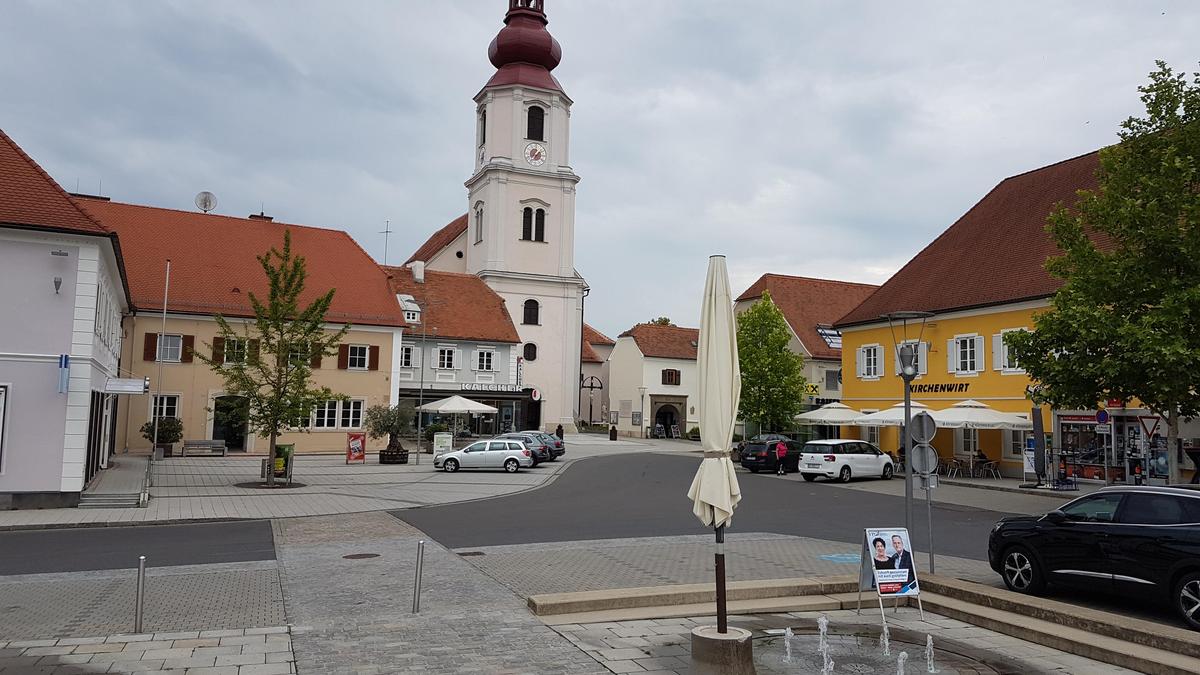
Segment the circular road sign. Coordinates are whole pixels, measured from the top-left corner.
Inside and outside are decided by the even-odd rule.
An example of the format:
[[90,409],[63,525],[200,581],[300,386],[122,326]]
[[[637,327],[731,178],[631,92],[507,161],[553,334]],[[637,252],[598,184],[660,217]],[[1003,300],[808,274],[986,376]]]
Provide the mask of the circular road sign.
[[914,470],[923,475],[927,475],[935,471],[938,461],[938,457],[935,450],[932,446],[925,444],[920,444],[912,448],[912,466]]
[[927,411],[922,411],[911,418],[910,431],[910,436],[913,442],[917,444],[926,444],[932,441],[936,433],[936,425],[932,416]]
[[1097,424],[1104,424],[1108,423],[1109,419],[1109,415],[1108,411],[1104,409],[1097,410],[1095,417]]

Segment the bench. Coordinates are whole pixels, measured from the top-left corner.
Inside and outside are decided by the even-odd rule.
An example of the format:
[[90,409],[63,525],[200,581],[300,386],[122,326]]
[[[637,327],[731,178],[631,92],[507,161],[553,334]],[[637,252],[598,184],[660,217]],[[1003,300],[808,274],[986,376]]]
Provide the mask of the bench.
[[181,452],[181,456],[186,458],[189,450],[198,451],[211,455],[219,451],[222,457],[227,457],[227,448],[224,440],[184,440]]

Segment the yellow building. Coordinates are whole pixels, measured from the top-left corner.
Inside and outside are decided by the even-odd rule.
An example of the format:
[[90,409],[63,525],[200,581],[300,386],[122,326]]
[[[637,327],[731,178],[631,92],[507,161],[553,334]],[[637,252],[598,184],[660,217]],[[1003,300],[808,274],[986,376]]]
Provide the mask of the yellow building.
[[[896,348],[905,340],[919,341],[917,378],[912,382],[912,399],[936,411],[971,398],[1003,412],[1032,415],[1032,406],[1026,392],[1032,381],[1008,354],[1001,337],[1008,331],[1032,329],[1036,313],[1045,310],[1061,283],[1045,271],[1045,260],[1059,253],[1045,229],[1046,219],[1057,203],[1073,204],[1078,190],[1097,188],[1098,153],[1094,152],[1005,179],[867,299],[837,323],[842,335],[843,404],[868,413],[904,401]],[[1112,430],[1098,424],[1097,413],[1104,402],[1089,410],[1041,410],[1049,447],[1065,457],[1065,468],[1081,479],[1129,481],[1139,464],[1152,483],[1166,481],[1165,422],[1136,403],[1106,402]],[[979,452],[1000,463],[1003,474],[1021,477],[1026,432],[940,429],[933,444],[942,458],[963,457]],[[844,435],[865,437],[894,452],[901,444],[898,428],[843,428]],[[1176,450],[1186,474],[1195,468],[1185,451],[1200,446],[1200,424],[1181,424],[1182,448]],[[883,315],[903,311],[932,312],[926,323],[911,323],[905,336],[897,325],[894,332]]]
[[[150,444],[139,431],[153,411],[182,420],[184,440],[224,440],[230,449],[266,454],[268,440],[248,433],[245,425],[229,424],[219,410],[245,408],[247,400],[225,394],[222,377],[196,355],[227,362],[257,350],[256,341],[221,341],[214,315],[224,315],[237,332],[253,314],[248,294],[265,299],[268,282],[256,257],[273,247],[282,249],[285,231],[291,234],[292,252],[306,258],[306,286],[302,306],[332,288],[336,294],[325,318],[330,332],[352,325],[333,356],[298,355],[310,362],[314,383],[347,398],[321,403],[309,418],[298,423],[309,429],[282,434],[278,442],[295,444],[297,452],[344,452],[347,432],[361,430],[364,411],[373,404],[395,405],[399,396],[400,353],[405,312],[389,284],[389,276],[343,231],[276,223],[263,214],[242,218],[118,203],[100,198],[80,198],[79,202],[122,239],[135,312],[124,319],[120,366],[123,376],[150,378],[152,394],[124,397],[115,420],[117,448],[148,451]],[[165,329],[161,312],[166,262],[172,260]]]

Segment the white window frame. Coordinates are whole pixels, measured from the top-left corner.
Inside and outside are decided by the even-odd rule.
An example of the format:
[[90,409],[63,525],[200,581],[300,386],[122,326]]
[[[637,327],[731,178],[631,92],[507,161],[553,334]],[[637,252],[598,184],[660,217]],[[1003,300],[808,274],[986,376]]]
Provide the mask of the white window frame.
[[[249,347],[249,340],[246,338],[238,338],[230,337],[224,339],[222,358],[222,364],[229,364],[244,363],[248,357]],[[240,354],[240,359],[230,359],[231,354]]]
[[405,321],[408,323],[420,323],[420,312],[409,310],[405,310]]
[[[349,344],[347,352],[347,370],[366,371],[369,367],[369,362],[370,346],[363,344]],[[354,352],[359,349],[361,353],[357,355]],[[355,365],[356,361],[360,361],[362,365]]]
[[[870,381],[879,380],[882,376],[882,345],[875,343],[861,346],[859,349],[859,357],[861,360],[861,370],[860,379]],[[873,361],[874,368],[873,371],[868,369],[869,361]],[[873,355],[872,359],[868,360],[868,353]]]
[[414,356],[420,352],[412,345],[402,345],[400,353],[400,368],[416,368]]
[[159,400],[174,399],[173,408],[174,406],[174,414],[169,416],[179,419],[179,409],[182,398],[180,394],[161,393],[151,395],[149,414],[148,420],[153,421],[156,416],[167,417],[167,415],[156,415],[161,408],[164,413],[167,406],[163,405],[159,406]]
[[1007,459],[1011,459],[1022,460],[1024,456],[1026,440],[1032,433],[1027,431],[1009,430],[1003,431],[1003,439],[1004,445],[1003,456]]
[[337,429],[340,420],[338,400],[327,400],[317,404],[312,411],[310,427],[314,429]]
[[962,441],[962,456],[969,457],[977,455],[979,450],[979,434],[977,429],[964,428],[961,435]]
[[[166,363],[181,363],[183,336],[182,334],[158,334],[156,341],[156,361],[160,361]],[[174,339],[178,340],[178,347],[174,349],[174,354],[173,358],[163,358],[166,351],[166,356],[171,357],[172,347],[169,343],[164,347],[164,342],[168,339]]]
[[994,335],[993,356],[994,361],[993,365],[994,369],[998,370],[1005,375],[1021,375],[1027,372],[1018,365],[1014,366],[1010,362],[1009,350],[1008,346],[1004,341],[1004,335],[1011,332],[1028,331],[1029,329],[1025,327],[1016,328],[1002,329],[999,334]]
[[[985,369],[985,349],[981,347],[984,337],[977,333],[956,335],[947,342],[951,352],[949,356],[952,360],[948,365],[949,372],[958,377],[976,377]],[[968,352],[973,352],[973,363],[964,364],[963,349],[964,342],[970,346]],[[963,368],[964,365],[970,365],[974,368]]]
[[338,422],[340,429],[358,429],[362,427],[363,412],[365,408],[365,399],[348,399],[339,401]]
[[450,371],[457,370],[457,349],[453,347],[437,347],[438,359],[436,365],[436,370]]
[[866,432],[864,441],[874,444],[877,448],[879,445],[880,427],[876,426],[865,427]]
[[288,354],[287,358],[290,365],[309,364],[312,358],[308,344],[302,345],[293,345],[289,346]]
[[476,353],[476,370],[482,372],[496,372],[495,368],[496,358],[494,349],[479,349]]

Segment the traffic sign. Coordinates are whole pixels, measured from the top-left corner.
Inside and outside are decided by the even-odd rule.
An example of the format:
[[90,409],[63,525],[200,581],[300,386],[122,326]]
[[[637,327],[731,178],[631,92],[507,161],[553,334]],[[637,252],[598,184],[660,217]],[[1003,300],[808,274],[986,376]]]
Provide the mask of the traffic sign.
[[923,443],[917,445],[912,448],[912,468],[917,472],[923,475],[927,475],[935,471],[938,463],[938,457],[936,451],[932,446]]
[[932,416],[927,411],[921,411],[912,417],[910,427],[909,434],[914,444],[926,444],[932,441],[936,433],[936,424]]
[[1111,424],[1103,423],[1095,425],[1095,433],[1100,434],[1111,434]]
[[1104,409],[1101,409],[1096,412],[1095,419],[1098,424],[1104,424],[1108,423],[1109,419],[1109,415],[1108,411]]

